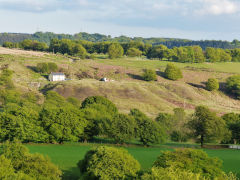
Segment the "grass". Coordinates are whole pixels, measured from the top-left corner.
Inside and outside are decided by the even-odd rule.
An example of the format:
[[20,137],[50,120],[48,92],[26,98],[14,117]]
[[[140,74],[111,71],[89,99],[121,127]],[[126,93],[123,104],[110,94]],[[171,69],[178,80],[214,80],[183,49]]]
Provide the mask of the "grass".
[[[92,144],[66,144],[64,145],[27,145],[31,153],[40,153],[48,156],[51,158],[52,162],[58,165],[60,169],[62,169],[64,173],[64,178],[66,179],[71,177],[71,179],[77,179],[80,175],[79,171],[77,167],[77,162],[83,158],[85,154],[92,147],[96,145]],[[164,151],[168,150],[172,150],[176,147],[191,147],[197,145],[181,144],[174,144],[170,143],[162,146],[146,148],[147,147],[127,147],[128,152],[133,155],[135,159],[136,159],[140,162],[142,169],[147,169],[151,167],[153,163],[160,154]],[[224,149],[204,149],[204,151],[208,153],[210,157],[216,157],[220,158],[223,162],[223,170],[227,172],[231,171],[237,174],[240,174],[240,169],[239,171],[240,163],[240,150]]]
[[[107,59],[101,59],[97,60],[97,62],[111,65],[115,65],[120,66],[132,68],[139,68],[144,69],[142,68],[155,69],[161,69],[167,67],[165,66],[169,63],[168,61],[152,60],[145,59],[139,58],[122,58],[120,59],[113,59],[115,60]],[[209,63],[181,63],[173,62],[180,68],[186,68],[190,67],[200,69],[198,70],[203,70],[205,69],[219,72],[234,73],[239,73],[240,65],[240,63],[238,62],[229,62]]]

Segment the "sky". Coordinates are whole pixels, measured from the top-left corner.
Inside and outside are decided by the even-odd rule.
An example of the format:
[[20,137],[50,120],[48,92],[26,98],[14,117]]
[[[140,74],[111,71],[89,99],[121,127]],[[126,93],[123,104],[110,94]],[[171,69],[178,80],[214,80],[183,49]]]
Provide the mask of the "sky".
[[0,32],[9,32],[32,33],[37,31],[73,34],[80,32],[99,33],[107,35],[116,36],[124,35],[132,37],[153,37],[180,38],[198,40],[226,40],[231,41],[234,39],[240,39],[240,0],[114,0],[24,0],[0,0]]

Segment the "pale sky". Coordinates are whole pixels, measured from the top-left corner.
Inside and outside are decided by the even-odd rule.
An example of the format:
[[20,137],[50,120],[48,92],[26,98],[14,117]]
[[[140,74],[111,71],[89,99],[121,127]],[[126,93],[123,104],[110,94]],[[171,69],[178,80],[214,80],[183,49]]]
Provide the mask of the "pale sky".
[[132,37],[157,37],[184,38],[196,40],[214,39],[219,40],[227,40],[240,39],[240,0],[118,0],[114,1],[108,0],[0,0],[0,32],[10,32],[33,33],[37,31],[73,34],[78,32],[99,33],[115,36],[124,35]]

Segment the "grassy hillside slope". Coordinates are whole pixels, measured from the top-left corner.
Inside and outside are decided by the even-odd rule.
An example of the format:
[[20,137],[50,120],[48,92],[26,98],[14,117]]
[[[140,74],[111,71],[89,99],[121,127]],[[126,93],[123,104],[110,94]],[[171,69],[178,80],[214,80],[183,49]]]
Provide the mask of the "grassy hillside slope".
[[[148,60],[141,58],[125,58],[110,60],[103,56],[99,56],[94,60],[81,60],[61,55],[55,55],[46,53],[18,50],[5,49],[0,47],[0,66],[7,65],[15,72],[14,77],[14,81],[16,86],[23,91],[39,91],[39,94],[46,92],[48,90],[54,90],[66,97],[72,96],[82,100],[88,96],[97,95],[106,96],[115,103],[121,112],[128,113],[131,108],[138,108],[154,118],[160,111],[168,112],[172,112],[173,108],[180,107],[185,108],[188,113],[192,113],[196,105],[206,105],[220,114],[228,112],[240,112],[240,101],[226,95],[224,91],[224,83],[226,78],[232,75],[240,72],[240,63],[224,63],[208,64],[210,63],[198,64],[176,63],[176,65],[182,69],[184,78],[178,81],[170,81],[161,76],[165,67],[168,62],[156,60]],[[59,67],[71,80],[63,82],[53,83],[49,82],[46,78],[47,77],[33,71],[33,68],[40,62],[55,62]],[[141,79],[142,69],[149,68],[156,70],[158,74],[158,80],[155,82],[146,82]],[[210,92],[205,90],[205,83],[208,78],[217,78],[221,83],[221,90],[217,92]],[[100,82],[99,79],[103,77],[111,78],[112,82]]]

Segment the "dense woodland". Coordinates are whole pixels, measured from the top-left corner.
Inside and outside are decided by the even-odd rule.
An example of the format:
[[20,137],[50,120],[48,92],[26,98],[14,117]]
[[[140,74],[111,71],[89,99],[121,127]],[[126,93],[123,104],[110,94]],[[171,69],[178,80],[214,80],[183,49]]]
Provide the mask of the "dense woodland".
[[146,44],[156,45],[160,45],[161,44],[166,46],[169,48],[184,46],[192,46],[196,45],[200,46],[204,50],[208,47],[220,48],[227,49],[239,48],[240,47],[240,43],[238,40],[234,40],[231,42],[226,41],[206,40],[196,41],[184,39],[166,38],[149,38],[135,37],[133,38],[125,36],[113,37],[101,34],[96,33],[94,34],[90,34],[83,32],[72,35],[68,34],[57,34],[50,32],[37,32],[33,34],[10,33],[0,33],[0,45],[7,41],[12,42],[18,42],[22,41],[26,39],[36,40],[40,42],[44,42],[48,44],[49,46],[51,39],[58,39],[83,40],[94,42],[102,42],[106,41],[113,42],[120,42],[118,43],[126,42],[124,43],[133,41],[142,42]]

